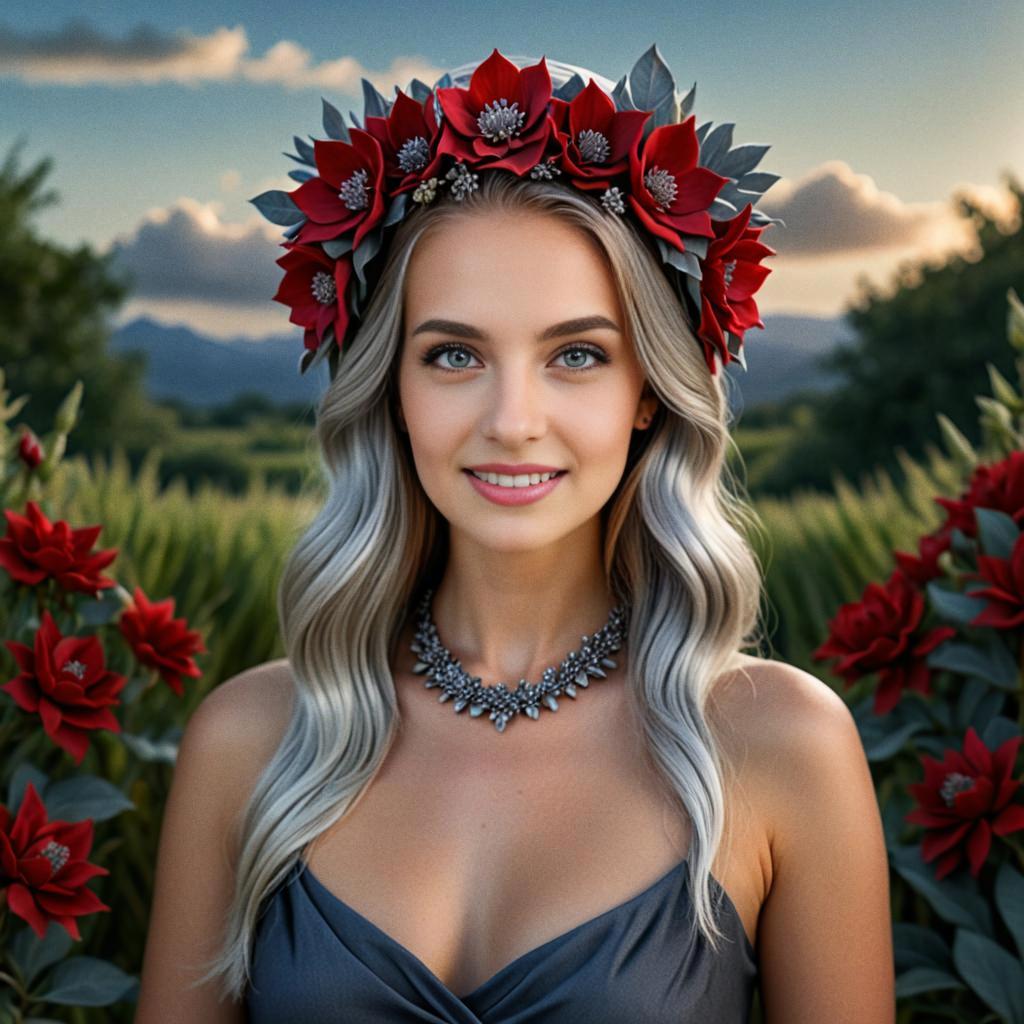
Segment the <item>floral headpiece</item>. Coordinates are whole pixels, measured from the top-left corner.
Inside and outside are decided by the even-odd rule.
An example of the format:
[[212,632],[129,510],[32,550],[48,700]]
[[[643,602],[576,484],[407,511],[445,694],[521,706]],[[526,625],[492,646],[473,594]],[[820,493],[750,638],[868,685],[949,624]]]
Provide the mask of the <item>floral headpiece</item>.
[[[732,148],[733,123],[696,125],[691,111],[696,85],[679,97],[671,72],[653,44],[617,84],[584,69],[543,58],[507,58],[495,48],[485,61],[447,73],[430,88],[416,78],[390,101],[363,78],[364,124],[350,110],[351,129],[336,108],[323,98],[324,140],[294,138],[297,154],[284,154],[310,170],[292,169],[288,176],[301,183],[292,193],[273,189],[250,200],[269,221],[286,227],[283,255],[276,261],[286,273],[273,299],[292,308],[289,321],[305,328],[300,373],[328,357],[332,375],[379,272],[386,235],[418,204],[432,203],[445,188],[457,202],[477,188],[479,171],[502,169],[535,179],[558,180],[594,194],[610,216],[626,217],[655,240],[668,276],[689,313],[711,374],[734,359],[747,369],[741,345],[748,327],[764,328],[753,296],[770,272],[760,261],[776,252],[758,240],[766,225],[783,222],[752,207],[779,176],[754,170],[769,146],[745,144]],[[553,92],[552,73],[560,84]]]

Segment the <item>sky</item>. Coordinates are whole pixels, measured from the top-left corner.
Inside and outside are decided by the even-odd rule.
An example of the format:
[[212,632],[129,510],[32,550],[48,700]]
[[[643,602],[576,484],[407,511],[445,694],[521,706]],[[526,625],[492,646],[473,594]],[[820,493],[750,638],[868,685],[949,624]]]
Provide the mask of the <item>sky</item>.
[[47,182],[61,201],[36,215],[40,232],[63,244],[114,253],[136,281],[120,320],[144,314],[217,337],[264,336],[302,330],[287,323],[288,309],[271,300],[280,279],[281,228],[268,223],[247,200],[269,189],[293,190],[292,136],[323,138],[321,97],[363,119],[362,78],[389,97],[416,77],[430,85],[448,69],[485,59],[492,50],[580,65],[617,82],[653,42],[672,71],[680,94],[696,82],[695,123],[735,123],[733,142],[771,145],[757,169],[781,175],[757,206],[787,223],[761,236],[778,254],[764,261],[773,270],[756,296],[761,314],[841,315],[865,279],[884,289],[900,265],[970,250],[973,236],[956,212],[955,196],[966,193],[1001,218],[1012,210],[1002,178],[1008,171],[1024,181],[1024,5],[1017,0],[861,0],[857,3],[798,2],[662,4],[643,10],[603,0],[550,4],[311,2],[291,5],[137,0],[90,5],[51,0],[45,4],[0,7],[0,155],[23,139],[18,161],[23,172],[46,156],[54,160]]

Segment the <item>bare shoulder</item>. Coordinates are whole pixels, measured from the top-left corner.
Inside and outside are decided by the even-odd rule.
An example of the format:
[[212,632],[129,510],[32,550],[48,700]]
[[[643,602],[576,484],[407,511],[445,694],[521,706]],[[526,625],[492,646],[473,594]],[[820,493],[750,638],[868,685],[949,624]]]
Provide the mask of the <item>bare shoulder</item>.
[[214,1024],[241,1024],[245,1010],[240,1004],[222,1001],[215,980],[196,984],[217,947],[234,888],[238,825],[260,771],[278,745],[290,713],[292,681],[283,659],[246,670],[213,688],[188,720],[180,744],[161,824],[154,885],[135,1024],[179,1024],[199,1020]]
[[894,1020],[895,1007],[888,864],[881,817],[870,769],[853,714],[839,693],[812,674],[788,663],[752,658],[725,683],[721,700],[751,756],[752,772],[769,826],[772,880],[759,920],[759,950],[763,1004],[767,1024],[827,1020],[839,1022],[870,1020],[885,1024]]
[[288,660],[280,658],[251,667],[231,677],[210,691],[190,719],[187,729],[209,733],[207,743],[224,751],[223,760],[232,763],[237,786],[237,806],[244,806],[259,774],[271,759],[283,736],[293,708],[295,688]]

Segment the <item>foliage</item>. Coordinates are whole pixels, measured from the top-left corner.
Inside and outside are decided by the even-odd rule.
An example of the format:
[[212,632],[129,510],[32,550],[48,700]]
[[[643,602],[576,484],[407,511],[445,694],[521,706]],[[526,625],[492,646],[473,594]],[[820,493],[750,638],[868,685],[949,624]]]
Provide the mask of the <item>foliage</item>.
[[[976,450],[945,414],[937,416],[947,449],[966,480],[958,495],[933,498],[947,513],[944,523],[919,538],[912,553],[894,551],[896,564],[885,583],[869,582],[860,599],[843,605],[828,625],[828,637],[812,655],[817,660],[836,658],[834,671],[848,685],[874,683],[873,691],[851,706],[876,783],[893,878],[894,939],[900,1023],[936,1019],[1024,1024],[1024,803],[1020,802],[1019,752],[1024,724],[1024,381],[1024,306],[1011,290],[1008,329],[1018,384],[1015,389],[990,362],[987,366],[993,397],[978,396],[983,444]],[[878,557],[879,534],[868,557]]]
[[69,250],[39,237],[31,222],[34,212],[58,202],[55,191],[41,191],[53,161],[47,157],[23,174],[17,164],[22,142],[14,144],[0,169],[0,361],[12,392],[32,396],[24,416],[37,433],[51,419],[77,379],[83,381],[85,414],[69,443],[71,453],[110,446],[115,441],[144,444],[166,435],[174,419],[147,401],[143,388],[144,358],[136,354],[116,355],[107,351],[109,316],[125,298],[129,284],[115,276],[109,256],[97,256],[87,244]]
[[1012,356],[1001,340],[1006,290],[1024,285],[1024,190],[1009,173],[1005,183],[1017,206],[1015,219],[1002,226],[968,197],[958,198],[959,213],[969,219],[978,238],[976,255],[955,255],[943,263],[904,264],[887,292],[861,279],[861,294],[844,314],[858,340],[839,347],[822,358],[822,367],[841,376],[842,384],[810,400],[814,414],[800,442],[781,452],[777,464],[757,481],[764,490],[777,494],[787,493],[794,483],[825,491],[835,469],[854,481],[881,468],[898,477],[901,469],[894,445],[916,459],[942,439],[933,414],[939,408],[954,422],[967,423],[968,440],[977,445],[980,436],[974,424],[973,396],[987,385],[986,365],[991,363],[1003,376],[1013,375]]

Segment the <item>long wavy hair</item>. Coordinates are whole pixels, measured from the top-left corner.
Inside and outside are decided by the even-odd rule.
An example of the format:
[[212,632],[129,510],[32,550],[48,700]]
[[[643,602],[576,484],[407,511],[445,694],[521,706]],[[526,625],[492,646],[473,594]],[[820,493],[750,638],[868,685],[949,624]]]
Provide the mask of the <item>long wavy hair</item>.
[[287,557],[277,595],[277,610],[295,689],[292,715],[278,747],[260,775],[237,826],[240,850],[232,901],[218,953],[197,985],[220,975],[222,996],[239,1001],[251,979],[252,946],[264,901],[285,878],[309,843],[350,811],[382,765],[400,725],[391,659],[413,600],[443,575],[448,549],[447,524],[430,502],[416,476],[409,441],[397,427],[397,368],[402,349],[404,280],[418,241],[453,218],[507,212],[556,216],[597,242],[614,277],[632,344],[659,405],[649,430],[634,431],[622,479],[603,510],[603,564],[611,594],[628,603],[629,695],[642,726],[643,749],[681,813],[692,821],[688,868],[695,926],[717,952],[722,934],[714,918],[711,868],[723,834],[727,763],[705,712],[716,679],[740,666],[742,648],[761,647],[762,569],[742,530],[762,526],[727,464],[730,418],[725,372],[710,373],[683,305],[643,233],[580,190],[499,170],[481,174],[478,188],[459,202],[446,195],[413,211],[398,225],[362,321],[317,409],[316,434],[328,487],[326,500]]

